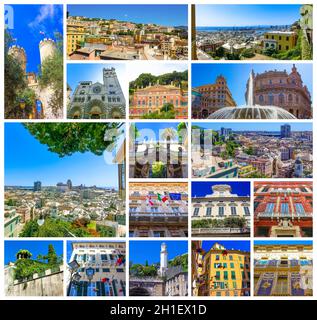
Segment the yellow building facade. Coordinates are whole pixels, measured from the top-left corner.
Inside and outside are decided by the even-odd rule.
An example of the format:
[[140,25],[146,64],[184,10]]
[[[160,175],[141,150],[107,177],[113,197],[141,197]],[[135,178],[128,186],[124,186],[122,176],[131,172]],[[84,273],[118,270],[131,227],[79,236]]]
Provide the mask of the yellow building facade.
[[219,243],[215,243],[211,249],[198,259],[198,274],[200,274],[200,284],[198,292],[198,296],[250,296],[250,252],[246,252],[237,250],[231,250],[227,249]]
[[73,25],[68,25],[67,28],[67,55],[69,55],[77,49],[77,46],[78,42],[81,42],[85,40],[85,37],[86,35],[84,27],[80,25],[81,26]]
[[291,31],[287,32],[288,31],[276,31],[274,32],[268,32],[264,35],[264,39],[263,43],[264,49],[274,49],[278,51],[279,52],[287,51],[294,48],[296,45],[297,36],[295,32]]

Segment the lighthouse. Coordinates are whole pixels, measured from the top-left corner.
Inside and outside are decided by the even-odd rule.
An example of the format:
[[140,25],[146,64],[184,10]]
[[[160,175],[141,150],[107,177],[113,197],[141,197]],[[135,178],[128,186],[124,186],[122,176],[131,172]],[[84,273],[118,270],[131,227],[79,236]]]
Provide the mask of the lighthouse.
[[160,261],[160,266],[159,275],[162,277],[166,275],[166,272],[168,264],[168,258],[167,245],[164,243],[161,244]]

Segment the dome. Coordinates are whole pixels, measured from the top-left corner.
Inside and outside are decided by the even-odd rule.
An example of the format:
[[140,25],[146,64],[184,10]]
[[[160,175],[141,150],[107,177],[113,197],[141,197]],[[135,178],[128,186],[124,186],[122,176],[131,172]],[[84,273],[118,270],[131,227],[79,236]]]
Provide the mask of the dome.
[[216,111],[207,118],[211,119],[296,119],[296,117],[288,111],[276,106],[264,106],[256,105],[254,106],[230,107],[226,107]]

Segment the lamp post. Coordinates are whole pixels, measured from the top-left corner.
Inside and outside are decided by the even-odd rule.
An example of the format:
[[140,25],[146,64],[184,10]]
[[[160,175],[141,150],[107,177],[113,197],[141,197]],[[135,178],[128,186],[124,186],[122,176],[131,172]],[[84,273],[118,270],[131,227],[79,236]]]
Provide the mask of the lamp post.
[[80,281],[81,277],[81,276],[78,271],[78,270],[80,267],[79,263],[75,260],[72,260],[68,265],[70,269],[71,274],[70,278],[70,282],[68,290],[68,295],[70,295],[70,292],[72,285],[79,286],[81,285],[79,281]]
[[90,267],[86,269],[86,275],[89,281],[90,283],[91,281],[92,280],[95,273],[95,269],[94,269]]

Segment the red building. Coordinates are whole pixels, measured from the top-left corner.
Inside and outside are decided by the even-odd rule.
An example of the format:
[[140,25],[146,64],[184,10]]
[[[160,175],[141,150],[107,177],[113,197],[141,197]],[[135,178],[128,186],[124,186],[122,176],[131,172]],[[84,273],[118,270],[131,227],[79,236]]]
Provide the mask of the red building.
[[312,228],[313,224],[312,220],[313,212],[313,187],[311,182],[255,182],[254,187],[254,233],[255,237],[312,237]]
[[168,104],[172,104],[174,108],[175,112],[175,119],[186,119],[188,116],[188,96],[187,91],[182,90],[181,86],[175,86],[173,83],[169,85],[154,84],[144,88],[140,88],[136,89],[133,95],[130,99],[130,118],[139,119],[144,115],[156,112],[160,113],[160,111],[164,105]]

